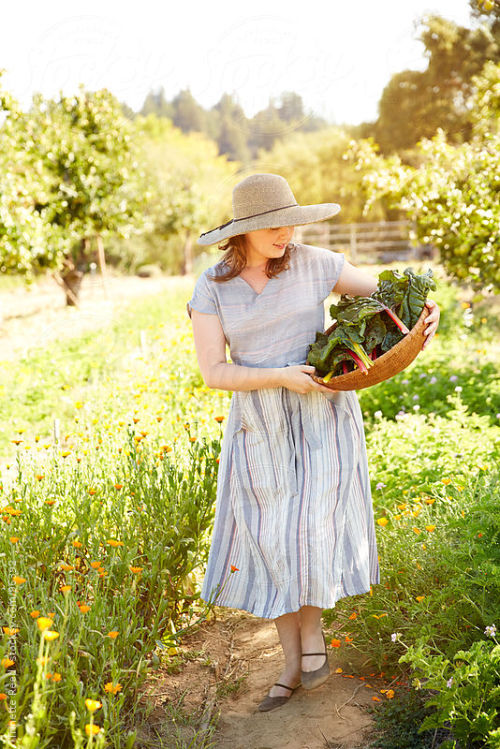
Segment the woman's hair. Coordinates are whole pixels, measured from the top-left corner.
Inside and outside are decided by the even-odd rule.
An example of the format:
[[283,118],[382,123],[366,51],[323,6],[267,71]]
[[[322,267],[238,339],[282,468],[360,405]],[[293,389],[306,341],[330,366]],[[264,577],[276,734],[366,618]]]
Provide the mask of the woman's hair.
[[[213,276],[207,274],[207,278],[219,282],[225,282],[235,277],[245,268],[246,264],[245,235],[241,234],[230,238],[221,244],[217,248],[225,252],[224,256],[218,261],[217,266],[224,270],[220,274]],[[270,278],[274,277],[284,270],[288,269],[290,256],[295,249],[295,242],[289,242],[286,247],[283,256],[276,258],[269,258],[266,264],[265,271],[266,275]]]

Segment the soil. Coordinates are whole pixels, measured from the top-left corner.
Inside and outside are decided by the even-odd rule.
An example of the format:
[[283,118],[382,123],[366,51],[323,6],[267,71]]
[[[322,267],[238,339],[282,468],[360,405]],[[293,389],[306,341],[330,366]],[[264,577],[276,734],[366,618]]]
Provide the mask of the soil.
[[[283,654],[274,622],[248,613],[227,608],[214,620],[206,621],[184,639],[181,649],[187,659],[177,673],[170,673],[166,665],[156,670],[145,686],[142,699],[153,707],[146,725],[141,727],[138,737],[138,747],[206,746],[221,749],[359,749],[369,746],[374,720],[367,710],[376,704],[372,698],[375,694],[382,702],[387,698],[378,690],[388,688],[392,677],[368,674],[368,657],[359,655],[353,648],[329,648],[330,678],[314,690],[297,689],[283,706],[267,712],[259,712],[257,707],[279,675],[283,667]],[[200,741],[203,733],[207,743],[190,744],[194,736]],[[325,632],[327,645],[335,634]],[[211,718],[215,719],[215,732],[210,732]],[[343,668],[343,673],[335,673],[335,668]]]

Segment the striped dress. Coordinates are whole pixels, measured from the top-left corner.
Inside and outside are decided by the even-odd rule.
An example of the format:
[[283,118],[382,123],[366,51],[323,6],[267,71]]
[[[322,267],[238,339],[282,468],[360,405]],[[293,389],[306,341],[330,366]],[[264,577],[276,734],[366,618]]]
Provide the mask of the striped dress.
[[[250,612],[257,616],[271,619],[297,610],[304,605],[332,608],[338,599],[368,592],[371,584],[380,582],[374,520],[362,415],[355,391],[324,393],[316,391],[300,394],[282,386],[233,392],[221,446],[213,534],[201,594],[204,601]],[[222,284],[208,279],[206,274],[216,275],[221,269],[217,263],[199,276],[187,308],[219,316],[233,364],[255,367],[282,367],[304,363],[316,332],[324,330],[324,303],[339,278],[345,259],[343,254],[300,243],[293,243],[288,269],[268,281],[259,295],[240,275]]]

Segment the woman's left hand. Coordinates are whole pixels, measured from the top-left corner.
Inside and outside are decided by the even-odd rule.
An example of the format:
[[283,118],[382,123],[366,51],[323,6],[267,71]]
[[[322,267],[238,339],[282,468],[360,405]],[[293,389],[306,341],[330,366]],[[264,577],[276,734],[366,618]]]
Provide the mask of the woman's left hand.
[[427,337],[422,346],[423,351],[430,343],[439,325],[440,311],[438,306],[434,300],[426,300],[425,306],[431,311],[427,318],[426,317],[424,335]]

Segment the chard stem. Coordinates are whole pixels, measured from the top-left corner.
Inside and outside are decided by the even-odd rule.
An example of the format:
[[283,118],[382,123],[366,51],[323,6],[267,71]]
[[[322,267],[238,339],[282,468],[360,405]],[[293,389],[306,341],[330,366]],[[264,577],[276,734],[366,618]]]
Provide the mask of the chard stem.
[[364,364],[366,369],[370,368],[373,364],[372,362],[359,344],[355,342],[351,342],[351,349],[356,353],[358,357]]
[[363,361],[352,351],[351,350],[351,355],[356,364],[357,364],[358,368],[366,374],[368,373],[368,369],[365,365]]
[[401,331],[404,335],[410,332],[409,330],[402,320],[387,306],[385,306],[385,310],[389,316]]

